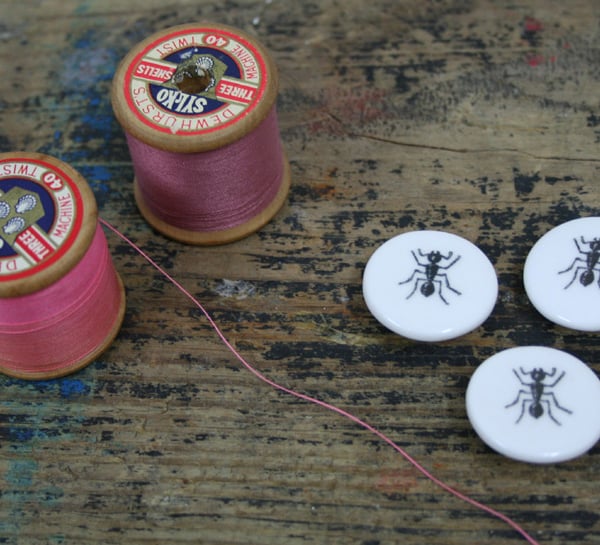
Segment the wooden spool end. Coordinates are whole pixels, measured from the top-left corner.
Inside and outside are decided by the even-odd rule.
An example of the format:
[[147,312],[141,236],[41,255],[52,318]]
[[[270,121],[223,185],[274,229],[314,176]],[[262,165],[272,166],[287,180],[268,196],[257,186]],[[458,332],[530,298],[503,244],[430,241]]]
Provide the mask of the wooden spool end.
[[[198,154],[223,148],[239,140],[256,129],[273,110],[277,98],[278,76],[276,67],[265,47],[248,34],[228,26],[209,23],[197,23],[177,26],[155,33],[132,48],[120,63],[113,80],[111,96],[114,113],[125,132],[151,148],[171,153]],[[283,152],[282,179],[272,202],[254,217],[240,225],[221,231],[191,231],[168,224],[153,213],[145,203],[134,180],[136,202],[141,213],[152,226],[165,235],[185,243],[207,245],[227,243],[245,237],[268,223],[285,202],[290,186],[290,170],[287,158]]]
[[[0,300],[18,305],[20,297],[32,295],[54,284],[63,278],[82,260],[89,248],[98,227],[98,212],[94,195],[84,179],[75,169],[55,158],[40,153],[20,152],[0,153]],[[125,309],[125,293],[121,279],[117,276],[120,292],[120,301],[117,313],[102,342],[84,357],[70,365],[49,372],[21,371],[5,364],[0,350],[0,372],[19,378],[34,379],[47,379],[65,375],[83,367],[92,361],[109,346],[120,329]]]

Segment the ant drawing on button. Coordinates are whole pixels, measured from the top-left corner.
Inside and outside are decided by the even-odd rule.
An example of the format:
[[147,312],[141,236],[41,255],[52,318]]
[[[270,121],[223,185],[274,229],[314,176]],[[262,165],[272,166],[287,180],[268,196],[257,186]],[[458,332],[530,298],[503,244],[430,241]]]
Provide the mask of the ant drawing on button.
[[[523,417],[527,408],[530,415],[536,419],[538,419],[546,412],[550,419],[558,425],[562,425],[552,413],[552,406],[568,414],[572,414],[572,411],[560,405],[554,392],[550,391],[553,388],[562,380],[565,375],[564,371],[551,383],[545,383],[544,380],[548,377],[552,378],[556,375],[557,369],[553,367],[551,372],[546,372],[543,368],[537,367],[527,373],[521,366],[520,373],[513,369],[513,372],[521,384],[529,389],[520,389],[515,400],[504,407],[509,408],[514,406],[521,402],[521,409],[520,414],[515,423],[519,423]],[[532,378],[530,382],[526,380],[527,375]]]
[[[434,293],[436,284],[438,294],[441,300],[447,305],[449,304],[444,295],[444,287],[458,295],[462,293],[451,286],[447,274],[439,271],[449,270],[460,258],[460,255],[456,256],[452,261],[445,265],[440,264],[443,261],[447,262],[451,260],[453,256],[452,250],[446,255],[442,255],[440,251],[434,250],[426,253],[418,249],[418,256],[413,249],[411,252],[416,262],[419,267],[414,269],[410,276],[405,280],[398,283],[400,285],[407,284],[413,281],[413,288],[406,298],[407,299],[411,298],[419,287],[422,295],[428,297]],[[418,258],[426,258],[425,262]]]
[[585,257],[575,257],[569,267],[559,272],[558,274],[566,273],[573,270],[573,275],[570,281],[563,289],[569,288],[574,283],[580,271],[579,281],[582,286],[587,287],[594,281],[596,272],[598,275],[597,283],[600,288],[600,238],[594,238],[588,241],[581,235],[580,240],[582,245],[587,245],[590,251],[585,251],[580,245],[578,239],[573,239],[579,253]]

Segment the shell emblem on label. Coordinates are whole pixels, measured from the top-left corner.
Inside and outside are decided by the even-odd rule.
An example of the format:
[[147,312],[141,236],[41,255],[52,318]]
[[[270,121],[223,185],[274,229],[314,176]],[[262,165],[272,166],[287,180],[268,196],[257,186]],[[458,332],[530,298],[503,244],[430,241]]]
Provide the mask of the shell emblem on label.
[[66,174],[54,166],[42,161],[15,158],[10,160],[0,161],[0,282],[14,280],[35,274],[55,262],[73,245],[81,228],[82,199],[78,188]]
[[142,123],[162,132],[186,135],[195,135],[213,132],[234,123],[254,109],[263,96],[267,81],[265,61],[255,47],[242,38],[222,29],[199,28],[193,31],[187,30],[165,35],[143,49],[128,66],[124,83],[124,93],[130,109]]

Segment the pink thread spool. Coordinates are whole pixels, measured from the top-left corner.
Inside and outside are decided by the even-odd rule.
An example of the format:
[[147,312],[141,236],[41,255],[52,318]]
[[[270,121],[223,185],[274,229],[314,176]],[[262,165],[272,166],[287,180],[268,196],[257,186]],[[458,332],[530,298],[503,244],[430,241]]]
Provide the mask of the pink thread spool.
[[251,234],[269,222],[285,202],[290,184],[290,170],[280,139],[275,106],[278,84],[276,68],[265,48],[243,32],[226,26],[210,24],[193,24],[174,27],[154,34],[134,47],[121,62],[113,79],[112,102],[115,115],[126,134],[135,172],[134,188],[136,202],[141,213],[152,226],[165,235],[185,243],[210,245],[231,242]]
[[79,173],[59,160],[42,154],[20,152],[0,154],[0,371],[8,375],[26,379],[46,379],[62,376],[80,369],[98,357],[110,344],[118,332],[124,316],[125,300],[124,288],[113,266],[103,232],[98,223],[97,208],[93,193]]

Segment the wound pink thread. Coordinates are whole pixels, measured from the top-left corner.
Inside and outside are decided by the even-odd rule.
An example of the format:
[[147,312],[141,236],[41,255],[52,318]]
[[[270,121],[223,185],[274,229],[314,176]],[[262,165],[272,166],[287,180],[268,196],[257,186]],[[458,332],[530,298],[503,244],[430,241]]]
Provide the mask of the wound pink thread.
[[95,351],[105,340],[116,320],[121,302],[121,289],[118,277],[112,263],[103,231],[99,225],[90,246],[78,264],[59,280],[44,289],[23,296],[0,299],[0,362],[5,369],[20,373],[44,373],[73,367]]
[[105,220],[101,219],[99,221],[129,245],[192,302],[204,315],[215,332],[228,349],[245,368],[261,381],[274,388],[285,393],[333,412],[355,423],[359,426],[372,433],[390,446],[429,480],[457,498],[477,508],[506,523],[523,537],[530,545],[541,545],[525,529],[506,515],[468,496],[437,478],[406,451],[385,434],[366,422],[346,411],[331,404],[288,388],[275,382],[264,375],[250,364],[227,339],[219,327],[205,308],[192,294],[170,275],[147,254],[131,240]]
[[284,172],[284,160],[275,107],[258,127],[233,143],[214,150],[198,153],[175,153],[154,148],[126,133],[138,188],[144,203],[152,214],[169,225],[188,231],[205,232],[226,230],[243,224],[258,215],[273,201],[282,183]]

